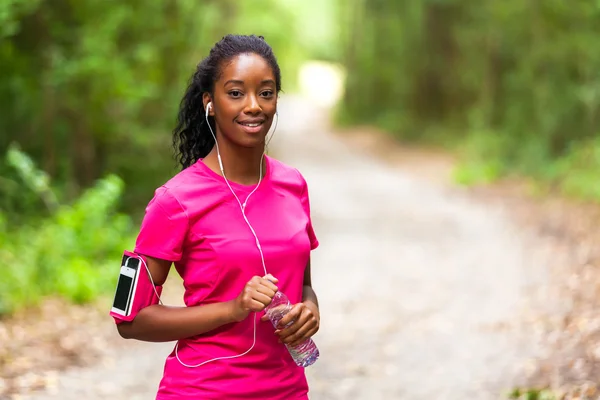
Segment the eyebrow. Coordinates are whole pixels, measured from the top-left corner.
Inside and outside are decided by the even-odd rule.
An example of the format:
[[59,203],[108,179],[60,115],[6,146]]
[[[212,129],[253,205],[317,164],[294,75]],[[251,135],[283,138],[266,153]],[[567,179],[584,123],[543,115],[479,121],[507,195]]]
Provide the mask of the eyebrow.
[[[240,80],[229,80],[223,85],[225,86],[229,84],[238,84],[243,85],[244,83],[244,81]],[[270,84],[275,84],[275,81],[271,79],[268,79],[261,81],[261,84],[272,83]]]

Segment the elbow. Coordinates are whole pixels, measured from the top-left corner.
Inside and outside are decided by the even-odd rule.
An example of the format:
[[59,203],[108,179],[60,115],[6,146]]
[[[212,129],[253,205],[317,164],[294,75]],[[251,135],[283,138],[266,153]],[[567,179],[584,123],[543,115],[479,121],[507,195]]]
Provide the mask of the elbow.
[[117,330],[120,336],[124,339],[133,339],[134,337],[132,329],[132,325],[131,322],[123,322],[117,325]]
[[117,325],[117,329],[120,336],[124,339],[128,339],[143,340],[147,333],[147,328],[144,327],[148,325],[148,321],[147,317],[141,315],[146,313],[146,309],[142,309],[131,321],[123,321]]

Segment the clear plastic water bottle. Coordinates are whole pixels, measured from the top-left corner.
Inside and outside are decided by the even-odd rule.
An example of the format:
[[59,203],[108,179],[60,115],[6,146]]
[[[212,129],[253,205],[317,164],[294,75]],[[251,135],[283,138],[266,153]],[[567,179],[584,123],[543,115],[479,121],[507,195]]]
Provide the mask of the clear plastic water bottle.
[[[319,358],[319,351],[314,341],[310,338],[296,346],[286,345],[287,348],[295,362],[298,366],[307,367],[313,364]],[[265,309],[266,314],[276,329],[278,328],[279,321],[293,308],[287,296],[279,291],[273,297],[272,301]],[[291,321],[287,326],[291,325],[294,321]]]

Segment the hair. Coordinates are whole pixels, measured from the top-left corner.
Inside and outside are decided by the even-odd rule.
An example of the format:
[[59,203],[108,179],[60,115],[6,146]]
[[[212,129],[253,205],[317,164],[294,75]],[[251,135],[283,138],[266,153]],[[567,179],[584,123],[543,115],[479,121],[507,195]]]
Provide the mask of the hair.
[[[173,144],[176,159],[183,169],[187,168],[208,154],[214,146],[215,142],[205,117],[205,111],[203,103],[203,94],[207,92],[213,97],[215,83],[219,78],[223,69],[231,59],[241,54],[253,53],[262,57],[271,67],[275,76],[277,93],[281,92],[281,75],[279,65],[271,47],[265,41],[263,36],[247,35],[230,35],[223,37],[210,51],[209,55],[200,62],[192,76],[179,108],[176,127],[173,131]],[[211,127],[215,130],[214,118],[209,116]]]

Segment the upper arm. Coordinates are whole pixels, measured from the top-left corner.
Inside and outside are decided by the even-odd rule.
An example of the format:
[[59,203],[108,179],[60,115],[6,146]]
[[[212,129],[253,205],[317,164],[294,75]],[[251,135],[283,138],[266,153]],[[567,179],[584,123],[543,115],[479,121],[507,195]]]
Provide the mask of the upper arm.
[[[153,257],[142,255],[144,260],[145,261],[155,286],[162,286],[166,281],[172,262],[170,261],[159,259]],[[133,325],[133,321],[122,321],[117,324],[117,329],[121,337],[128,339],[133,337]]]
[[303,285],[312,287],[311,268],[311,260],[309,256],[309,259],[305,268],[303,281]]
[[152,257],[148,256],[144,256],[151,276],[153,281],[156,286],[162,286],[166,281],[172,262],[165,260]]

